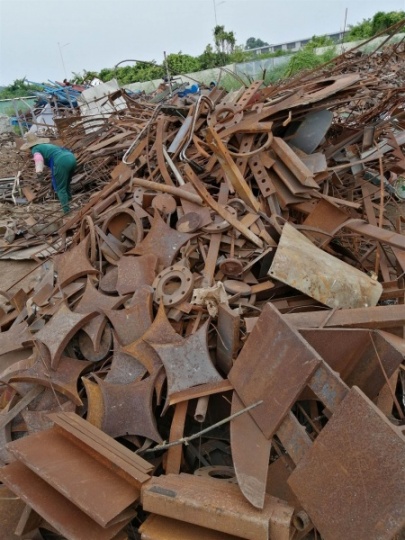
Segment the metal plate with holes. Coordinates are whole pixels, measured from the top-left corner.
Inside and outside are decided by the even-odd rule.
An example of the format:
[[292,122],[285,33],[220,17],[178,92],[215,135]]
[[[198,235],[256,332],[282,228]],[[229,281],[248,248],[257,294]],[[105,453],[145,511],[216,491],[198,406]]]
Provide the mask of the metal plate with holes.
[[187,300],[190,296],[192,292],[194,283],[193,275],[188,268],[182,265],[175,265],[167,268],[160,273],[153,282],[154,296],[154,301],[159,304],[161,302],[166,306],[175,306]]

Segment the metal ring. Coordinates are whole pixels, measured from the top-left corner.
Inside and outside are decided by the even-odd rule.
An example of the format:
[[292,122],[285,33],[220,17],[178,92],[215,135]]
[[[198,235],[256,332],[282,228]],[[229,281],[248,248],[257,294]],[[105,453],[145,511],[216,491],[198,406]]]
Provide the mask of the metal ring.
[[[115,210],[108,216],[104,222],[101,230],[105,233],[109,232],[118,239],[121,240],[120,236],[122,232],[128,225],[132,220],[135,224],[136,228],[136,234],[135,245],[139,244],[142,240],[144,236],[144,232],[142,223],[140,219],[133,210],[128,209],[127,208]],[[120,215],[125,215],[130,217],[126,217],[125,223],[123,227],[112,227],[110,230],[110,226],[114,224],[114,220],[118,219]]]
[[[209,113],[208,118],[208,124],[214,128],[217,131],[223,128],[228,128],[238,124],[242,121],[243,116],[243,112],[240,106],[230,103],[222,103],[217,106],[213,111]],[[225,118],[221,119],[220,116],[222,114],[226,114]]]
[[261,147],[246,153],[233,152],[228,148],[227,150],[230,155],[234,157],[247,158],[251,157],[265,150],[270,147],[273,141],[273,136],[272,132],[269,131],[267,141]]
[[[194,283],[194,278],[189,269],[184,266],[179,265],[175,265],[164,269],[155,279],[152,285],[154,292],[154,300],[157,304],[161,302],[166,306],[175,306],[186,300],[190,295],[193,289]],[[165,288],[170,281],[180,283],[173,292],[165,292]]]
[[208,466],[206,467],[202,467],[194,471],[194,475],[198,476],[214,478],[221,481],[231,483],[237,483],[237,481],[234,468],[229,466]]
[[[225,232],[231,228],[230,223],[217,214],[216,214],[213,220],[213,222],[201,228],[203,232],[212,233],[221,233]],[[237,211],[232,206],[226,205],[224,208],[236,218],[237,216]]]

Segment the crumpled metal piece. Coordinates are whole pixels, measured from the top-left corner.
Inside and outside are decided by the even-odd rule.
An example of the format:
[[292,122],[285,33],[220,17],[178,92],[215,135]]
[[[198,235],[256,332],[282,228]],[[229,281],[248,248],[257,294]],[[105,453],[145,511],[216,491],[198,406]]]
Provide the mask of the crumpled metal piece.
[[228,297],[224,287],[223,283],[218,281],[214,286],[210,287],[202,288],[198,288],[194,289],[192,298],[190,304],[206,306],[210,316],[215,318],[218,314],[218,305],[224,303],[228,305]]

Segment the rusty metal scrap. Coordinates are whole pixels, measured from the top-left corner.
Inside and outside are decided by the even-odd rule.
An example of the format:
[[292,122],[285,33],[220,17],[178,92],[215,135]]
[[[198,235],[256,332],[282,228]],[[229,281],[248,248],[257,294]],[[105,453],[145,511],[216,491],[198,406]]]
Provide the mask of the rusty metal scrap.
[[[25,218],[19,206],[0,243],[1,256],[33,256],[39,265],[34,285],[0,292],[0,441],[0,480],[28,506],[15,505],[22,519],[3,520],[9,506],[0,505],[0,520],[11,534],[22,539],[31,522],[37,536],[50,529],[57,538],[111,540],[199,538],[270,540],[350,539],[391,540],[405,528],[403,509],[405,396],[405,280],[405,245],[403,204],[405,127],[404,102],[405,46],[401,42],[369,55],[348,51],[328,65],[267,87],[259,80],[231,93],[217,87],[194,100],[173,95],[131,97],[122,89],[115,93],[125,104],[106,118],[95,120],[84,115],[56,119],[59,139],[76,153],[80,166],[77,181],[84,195],[61,225],[53,215],[56,226],[38,233],[36,217]],[[35,203],[49,198],[47,191],[34,189],[27,166],[27,184]]]

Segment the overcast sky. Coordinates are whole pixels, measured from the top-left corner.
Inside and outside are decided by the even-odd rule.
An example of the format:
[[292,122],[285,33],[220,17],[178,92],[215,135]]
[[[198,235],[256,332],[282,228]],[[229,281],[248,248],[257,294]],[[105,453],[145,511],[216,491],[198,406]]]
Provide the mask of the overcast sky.
[[355,24],[373,16],[378,11],[396,11],[405,9],[405,0],[214,0],[66,0],[0,0],[0,85],[8,85],[16,79],[25,77],[33,81],[61,80],[85,69],[98,71],[105,67],[112,67],[123,59],[153,60],[161,64],[164,50],[169,54],[181,52],[196,56],[203,52],[207,44],[213,42],[212,33],[216,21],[226,29],[235,33],[237,44],[244,44],[249,37],[259,38],[271,44],[339,31],[343,28],[345,11],[348,7],[348,24]]

